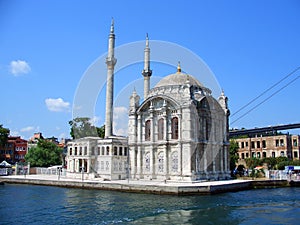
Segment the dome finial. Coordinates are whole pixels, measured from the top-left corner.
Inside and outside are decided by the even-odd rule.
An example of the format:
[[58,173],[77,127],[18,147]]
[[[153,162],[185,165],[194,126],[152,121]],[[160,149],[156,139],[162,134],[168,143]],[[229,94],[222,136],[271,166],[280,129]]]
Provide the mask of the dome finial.
[[181,68],[180,61],[178,61],[177,72],[177,73],[181,73]]

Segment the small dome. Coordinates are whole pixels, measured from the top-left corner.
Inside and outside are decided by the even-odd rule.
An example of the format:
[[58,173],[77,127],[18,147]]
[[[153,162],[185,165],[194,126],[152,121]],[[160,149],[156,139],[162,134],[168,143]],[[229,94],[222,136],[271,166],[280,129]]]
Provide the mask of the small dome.
[[156,84],[155,87],[169,86],[174,85],[183,85],[189,82],[190,84],[191,85],[203,87],[203,86],[197,79],[190,75],[184,73],[178,72],[174,74],[171,74],[165,77]]

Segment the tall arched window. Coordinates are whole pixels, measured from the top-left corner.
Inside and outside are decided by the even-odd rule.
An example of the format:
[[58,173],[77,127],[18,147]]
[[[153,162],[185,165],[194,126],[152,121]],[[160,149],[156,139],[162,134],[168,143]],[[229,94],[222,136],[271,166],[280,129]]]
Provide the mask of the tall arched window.
[[164,138],[164,119],[162,118],[158,120],[158,140],[163,140]]
[[149,120],[147,120],[145,124],[145,139],[146,141],[150,141],[151,133],[151,121]]
[[172,134],[171,138],[174,139],[178,139],[178,119],[177,117],[173,117],[171,121],[171,128]]
[[174,173],[178,172],[178,152],[176,151],[172,153],[171,158],[171,171]]
[[164,153],[162,152],[161,151],[158,155],[158,171],[159,173],[163,173],[164,171]]
[[145,162],[145,172],[150,172],[150,154],[148,151],[145,155],[145,160],[144,158]]

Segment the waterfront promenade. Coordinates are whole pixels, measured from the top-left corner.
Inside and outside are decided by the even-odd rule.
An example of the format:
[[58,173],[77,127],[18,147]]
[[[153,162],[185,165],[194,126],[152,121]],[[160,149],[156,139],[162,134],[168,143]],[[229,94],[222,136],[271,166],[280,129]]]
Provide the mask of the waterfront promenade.
[[0,182],[9,183],[55,186],[61,187],[95,189],[142,193],[164,194],[179,195],[211,194],[223,193],[225,192],[246,190],[255,188],[276,187],[298,186],[299,184],[292,183],[286,180],[226,180],[222,181],[184,182],[159,181],[139,180],[116,180],[110,181],[96,180],[88,180],[72,179],[55,175],[14,175],[8,176],[0,177]]

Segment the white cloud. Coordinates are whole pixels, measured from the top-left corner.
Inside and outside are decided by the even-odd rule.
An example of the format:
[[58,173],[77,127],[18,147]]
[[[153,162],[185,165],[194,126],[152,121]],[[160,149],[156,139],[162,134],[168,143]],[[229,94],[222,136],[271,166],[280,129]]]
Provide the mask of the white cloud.
[[20,133],[17,131],[10,131],[10,135],[13,136],[20,136]]
[[128,109],[125,107],[121,106],[119,107],[115,107],[114,110],[114,119],[113,124],[114,134],[123,136],[127,136],[128,134]]
[[26,74],[30,72],[31,70],[30,66],[29,65],[26,61],[18,60],[14,61],[11,61],[10,64],[10,71],[13,75],[17,76],[22,74]]
[[70,109],[70,104],[69,102],[65,102],[62,98],[52,99],[54,98],[49,98],[45,100],[46,105],[48,109],[48,110],[56,112],[69,111]]
[[31,126],[26,127],[22,128],[19,130],[22,132],[31,132],[35,130],[35,128]]

